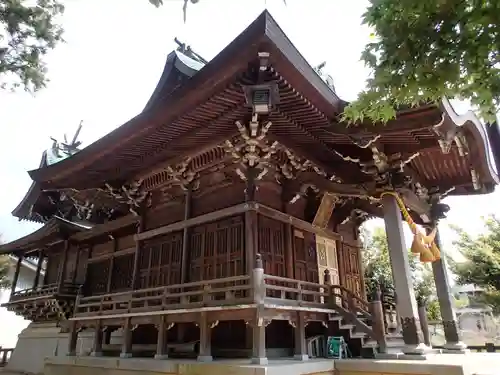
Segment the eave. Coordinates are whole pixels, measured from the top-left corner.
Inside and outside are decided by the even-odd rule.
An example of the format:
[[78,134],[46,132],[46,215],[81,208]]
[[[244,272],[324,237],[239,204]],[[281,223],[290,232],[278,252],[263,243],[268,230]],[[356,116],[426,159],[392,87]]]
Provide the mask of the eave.
[[6,244],[0,245],[0,254],[24,254],[41,249],[45,246],[62,241],[74,233],[87,231],[89,228],[83,226],[57,217],[53,217],[42,227],[28,235]]

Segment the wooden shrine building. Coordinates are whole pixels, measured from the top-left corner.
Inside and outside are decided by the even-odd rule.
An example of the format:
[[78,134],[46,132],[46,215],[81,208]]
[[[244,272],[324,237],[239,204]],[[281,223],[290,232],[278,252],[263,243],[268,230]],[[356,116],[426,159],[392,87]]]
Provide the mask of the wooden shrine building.
[[[385,218],[392,263],[406,353],[421,354],[426,350],[422,344],[398,202],[403,202],[414,222],[432,229],[449,208],[440,202],[446,195],[490,194],[499,180],[494,160],[500,158],[500,144],[491,141],[486,128],[471,114],[457,116],[446,99],[440,106],[428,105],[399,110],[397,118],[385,124],[364,123],[348,127],[339,118],[347,103],[338,97],[329,79],[325,80],[305,60],[266,11],[209,63],[184,45],[169,54],[160,80],[142,113],[90,146],[29,172],[34,184],[13,215],[45,223],[41,229],[23,238],[0,247],[1,252],[48,261],[44,280],[36,279],[31,289],[14,292],[6,307],[35,322],[53,321],[68,333],[68,353],[74,355],[81,332],[93,332],[91,355],[152,356],[162,358],[193,354],[204,361],[217,357],[251,357],[255,363],[265,363],[267,357],[294,356],[299,360],[322,351],[311,350],[323,335],[344,336],[354,356],[365,355],[368,348],[387,353],[387,342],[380,301],[365,294],[358,227],[369,217]],[[433,263],[440,302],[448,306],[444,266],[437,256]],[[452,310],[442,310],[450,347],[460,343]]]

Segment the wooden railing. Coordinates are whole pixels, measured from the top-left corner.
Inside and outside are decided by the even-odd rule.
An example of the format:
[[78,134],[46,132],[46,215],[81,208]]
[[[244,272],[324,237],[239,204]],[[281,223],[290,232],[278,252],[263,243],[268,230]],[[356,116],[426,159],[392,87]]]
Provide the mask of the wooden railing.
[[0,347],[0,367],[5,367],[12,354],[12,352],[15,350],[12,348],[4,348]]
[[252,302],[250,276],[245,275],[226,278],[144,289],[98,296],[78,297],[76,303],[75,316],[87,316],[130,313],[137,312],[182,309],[189,309],[201,307],[232,305]]
[[76,296],[80,287],[80,285],[69,283],[64,283],[60,286],[57,284],[50,284],[33,288],[26,289],[14,292],[10,297],[10,302],[15,302],[25,300],[51,296],[53,295]]

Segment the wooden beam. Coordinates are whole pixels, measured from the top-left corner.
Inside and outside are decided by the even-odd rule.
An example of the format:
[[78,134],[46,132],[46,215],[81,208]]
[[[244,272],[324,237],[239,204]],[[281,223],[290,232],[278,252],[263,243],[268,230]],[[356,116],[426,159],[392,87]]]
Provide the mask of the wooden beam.
[[254,209],[259,213],[270,218],[280,221],[284,223],[290,223],[293,227],[309,232],[314,233],[327,238],[334,240],[341,240],[342,236],[339,234],[327,229],[318,228],[307,222],[297,218],[261,204],[256,204]]
[[197,216],[187,220],[177,222],[137,234],[133,237],[137,240],[144,240],[176,231],[182,230],[185,228],[191,227],[209,222],[218,220],[222,218],[244,213],[252,209],[251,205],[247,203],[244,203],[229,207],[219,210],[202,215]]

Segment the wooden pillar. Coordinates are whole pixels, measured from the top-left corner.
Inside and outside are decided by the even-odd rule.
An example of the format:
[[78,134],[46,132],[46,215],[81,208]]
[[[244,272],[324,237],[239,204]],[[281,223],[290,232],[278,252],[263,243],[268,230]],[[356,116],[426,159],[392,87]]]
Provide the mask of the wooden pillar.
[[123,326],[123,336],[122,349],[120,355],[121,358],[128,358],[132,357],[132,334],[131,319],[126,317]]
[[62,287],[63,287],[66,274],[67,261],[68,257],[69,245],[69,240],[66,239],[64,242],[63,258],[62,259],[61,267],[59,271],[58,280],[58,291],[61,291]]
[[76,352],[78,333],[76,321],[70,321],[69,328],[68,350],[67,355],[70,356],[76,356]]
[[[187,227],[183,229],[183,242],[182,246],[181,267],[181,283],[185,283],[188,282],[189,258],[188,250],[189,248],[189,234],[190,228]],[[188,220],[191,216],[192,208],[192,191],[193,187],[191,183],[186,186],[185,196],[184,215],[184,221]]]
[[[181,265],[181,283],[187,283],[189,279],[189,266],[188,268],[190,255],[189,253],[190,243],[190,234],[191,228],[187,227],[183,229],[183,240],[182,244]],[[192,214],[192,195],[193,187],[192,182],[186,186],[185,197],[184,216],[184,220],[188,220]],[[179,323],[177,327],[177,338],[179,342],[184,342],[186,323]]]
[[203,362],[208,362],[212,361],[211,348],[211,329],[210,324],[207,318],[207,314],[204,312],[202,312],[199,322],[200,340],[199,348],[199,352],[197,360]]
[[452,297],[449,290],[451,289],[448,276],[448,271],[446,262],[446,258],[440,238],[439,230],[438,230],[435,238],[435,242],[440,250],[442,255],[440,259],[432,263],[432,267],[437,296],[439,303],[446,342],[443,349],[448,353],[455,353],[459,354],[467,351],[467,345],[461,341],[460,332],[458,325]]
[[403,329],[403,338],[405,343],[404,354],[422,354],[428,351],[428,347],[424,344],[418,316],[417,306],[409,264],[408,249],[405,242],[401,212],[399,208],[395,197],[391,195],[385,195],[382,199],[385,226],[395,290],[398,296],[397,309],[400,315],[401,322]]
[[303,361],[309,359],[307,352],[306,340],[305,329],[306,329],[305,325],[304,312],[296,312],[296,325],[294,334],[295,340],[295,346],[294,359]]
[[159,323],[157,326],[158,333],[157,342],[157,348],[156,353],[154,359],[168,359],[168,348],[167,344],[168,344],[167,338],[168,334],[167,327],[167,316],[162,314],[159,318]]
[[[139,254],[141,245],[141,241],[137,239],[136,240],[136,245],[134,259],[133,270],[131,282],[131,288],[132,290],[136,289],[138,281],[139,261]],[[142,209],[141,211],[141,216],[139,220],[137,231],[138,234],[142,232],[145,228],[144,229],[145,224],[144,217],[144,213]]]
[[21,266],[23,260],[23,256],[22,254],[18,256],[18,261],[17,261],[14,275],[13,280],[11,286],[11,296],[14,294],[18,280]]
[[103,332],[102,321],[98,320],[95,325],[94,338],[91,356],[98,357],[102,356],[102,352]]
[[76,258],[73,271],[72,280],[72,284],[75,284],[77,281],[79,266],[81,253],[81,249],[79,245],[77,248],[76,254]]
[[[254,266],[255,257],[258,252],[258,216],[256,211],[247,211],[245,214],[245,257],[246,271],[248,275],[252,275]],[[246,174],[247,178],[245,192],[245,201],[251,204],[255,201],[255,196],[256,188],[255,179],[257,175],[257,172],[255,168],[248,168]],[[246,326],[246,348],[249,349],[252,347],[253,335],[252,327],[249,325]]]
[[44,256],[43,254],[43,250],[40,250],[39,255],[36,271],[34,280],[33,285],[33,289],[35,289],[38,287],[39,283],[40,276],[43,263]]
[[114,254],[117,250],[118,246],[118,242],[116,238],[113,237],[113,254],[110,259],[110,269],[108,277],[106,289],[106,293],[110,293],[112,284],[112,280],[114,269]]
[[[294,265],[293,242],[293,227],[289,222],[284,225],[284,236],[285,268],[285,274],[287,278],[294,278]],[[289,201],[292,197],[292,194],[290,194],[290,184],[289,180],[285,180],[282,185],[282,211],[287,214],[287,206]]]

